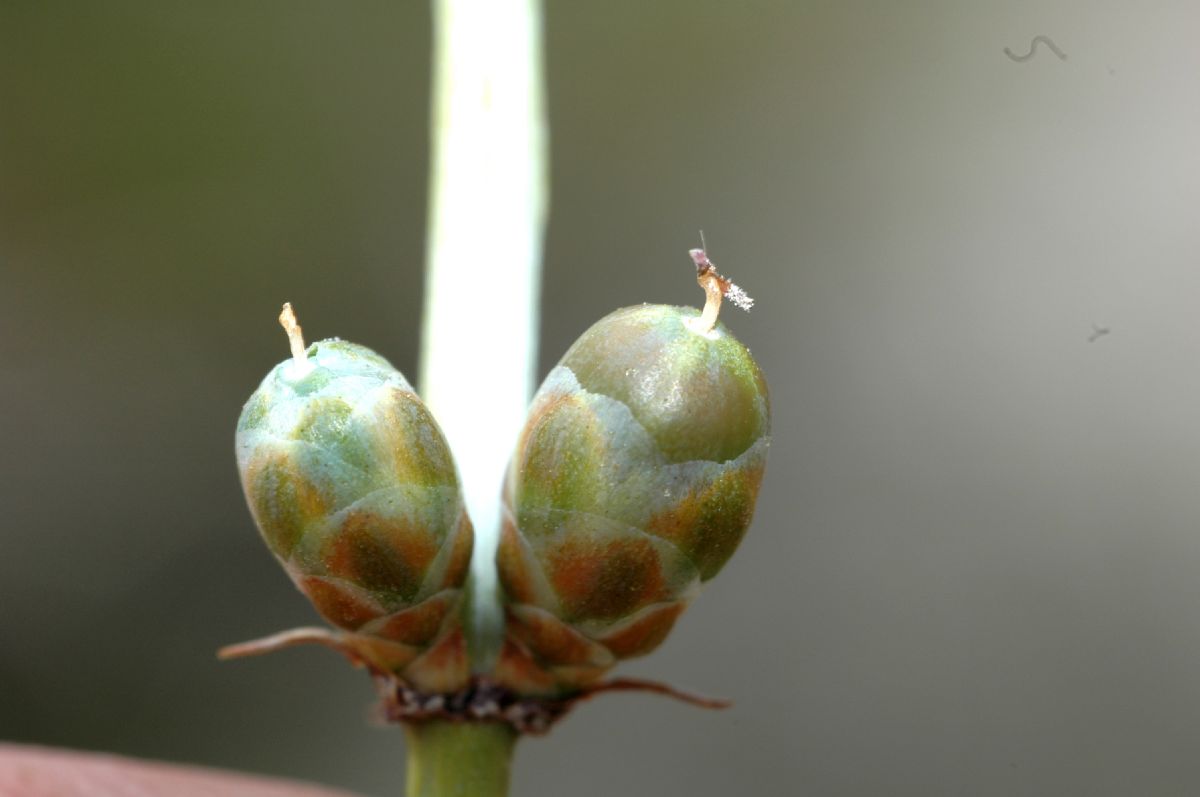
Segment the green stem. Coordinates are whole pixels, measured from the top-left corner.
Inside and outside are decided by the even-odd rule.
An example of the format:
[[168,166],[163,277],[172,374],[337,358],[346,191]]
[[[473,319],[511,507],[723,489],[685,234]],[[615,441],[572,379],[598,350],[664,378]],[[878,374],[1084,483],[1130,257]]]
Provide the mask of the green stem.
[[508,793],[512,752],[517,736],[508,725],[498,723],[432,721],[405,725],[408,755],[407,772],[407,797],[505,797]]

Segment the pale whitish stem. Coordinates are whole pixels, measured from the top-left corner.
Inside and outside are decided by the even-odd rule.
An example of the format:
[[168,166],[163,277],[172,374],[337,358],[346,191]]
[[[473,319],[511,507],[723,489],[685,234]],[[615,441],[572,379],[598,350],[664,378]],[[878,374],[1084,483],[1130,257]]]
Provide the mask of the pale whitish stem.
[[546,126],[543,95],[540,3],[536,0],[434,0],[433,144],[420,388],[445,433],[458,464],[468,511],[474,524],[472,660],[477,671],[488,669],[502,637],[502,616],[497,596],[494,557],[499,535],[501,482],[531,395],[535,369],[542,244],[547,205]]

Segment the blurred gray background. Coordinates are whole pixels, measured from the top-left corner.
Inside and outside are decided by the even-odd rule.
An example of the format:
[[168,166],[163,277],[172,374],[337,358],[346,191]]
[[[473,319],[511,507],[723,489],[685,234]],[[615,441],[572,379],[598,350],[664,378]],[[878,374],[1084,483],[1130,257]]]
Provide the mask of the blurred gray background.
[[[771,383],[776,431],[759,514],[741,550],[657,653],[622,670],[734,698],[734,709],[714,714],[653,697],[611,696],[584,706],[548,738],[521,743],[513,788],[517,795],[847,795],[1180,794],[1200,791],[1200,224],[1200,5],[1195,2],[618,2],[549,4],[546,32],[554,176],[541,335],[543,374],[587,325],[616,307],[645,301],[700,304],[686,254],[703,226],[713,259],[760,301],[752,316],[729,310],[725,321],[756,354]],[[219,665],[217,646],[314,620],[257,537],[237,484],[231,440],[240,405],[287,348],[275,320],[281,300],[294,301],[310,337],[340,336],[375,347],[409,375],[416,374],[426,189],[430,20],[425,3],[207,2],[2,3],[0,14],[0,737],[315,779],[381,796],[401,791],[402,733],[368,726],[369,683],[336,656],[314,649]],[[1015,62],[1042,33],[1064,50]]]

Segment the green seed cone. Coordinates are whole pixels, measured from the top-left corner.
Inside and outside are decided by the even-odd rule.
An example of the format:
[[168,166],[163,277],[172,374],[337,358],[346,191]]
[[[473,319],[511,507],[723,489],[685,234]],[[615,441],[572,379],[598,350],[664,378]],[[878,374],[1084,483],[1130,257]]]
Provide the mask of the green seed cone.
[[593,683],[619,660],[648,653],[662,641],[702,583],[715,576],[734,551],[750,524],[770,442],[770,410],[766,384],[749,351],[720,325],[706,335],[684,323],[700,315],[693,309],[645,305],[616,311],[587,330],[550,374],[536,395],[511,464],[503,496],[505,519],[496,563],[506,599],[506,640],[496,675],[503,683],[525,694],[565,694]]
[[455,465],[440,428],[403,376],[380,356],[361,346],[334,339],[312,344],[305,353],[310,369],[298,376],[296,361],[287,360],[271,371],[245,405],[237,427],[236,454],[247,502],[265,541],[295,583],[326,620],[344,631],[341,642],[377,669],[392,672],[422,691],[445,692],[463,687],[469,675],[460,614],[473,537],[461,496]]

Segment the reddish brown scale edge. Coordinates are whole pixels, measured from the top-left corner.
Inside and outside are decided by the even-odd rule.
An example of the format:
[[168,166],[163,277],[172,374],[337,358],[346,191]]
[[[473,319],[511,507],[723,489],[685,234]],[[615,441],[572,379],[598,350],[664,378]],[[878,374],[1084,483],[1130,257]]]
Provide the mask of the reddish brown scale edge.
[[557,697],[538,697],[522,695],[499,684],[489,676],[473,675],[465,688],[450,692],[424,692],[416,690],[395,674],[376,666],[366,659],[348,635],[322,628],[313,627],[295,629],[258,640],[227,646],[218,651],[219,659],[227,659],[256,655],[307,643],[321,644],[341,652],[354,666],[368,669],[380,699],[377,716],[387,723],[417,723],[433,721],[505,723],[519,734],[543,735],[579,704],[607,692],[647,692],[672,698],[701,708],[724,709],[733,704],[729,701],[702,696],[655,681],[630,678],[617,678],[595,684],[570,694]]

